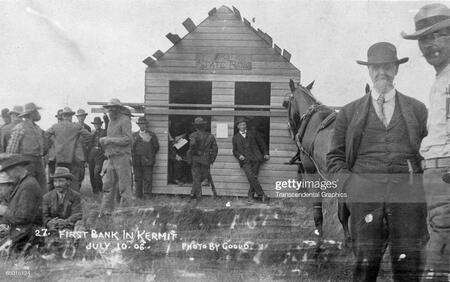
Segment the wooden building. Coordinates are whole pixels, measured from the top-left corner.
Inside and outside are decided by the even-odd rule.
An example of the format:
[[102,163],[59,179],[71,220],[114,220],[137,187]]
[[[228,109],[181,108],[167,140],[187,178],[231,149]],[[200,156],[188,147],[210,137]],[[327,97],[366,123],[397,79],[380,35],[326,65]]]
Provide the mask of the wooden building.
[[[148,66],[145,73],[145,113],[152,129],[158,136],[161,147],[154,170],[153,191],[157,193],[172,194],[189,194],[191,186],[172,184],[168,176],[168,150],[169,120],[181,122],[187,129],[196,116],[201,116],[210,122],[209,128],[216,137],[219,149],[219,153],[211,171],[218,194],[230,196],[246,196],[249,186],[248,182],[232,152],[232,137],[236,131],[234,123],[237,116],[252,117],[256,128],[264,135],[269,146],[271,159],[260,168],[259,179],[267,195],[275,196],[275,182],[280,180],[295,179],[297,175],[297,166],[283,164],[297,151],[287,129],[287,111],[281,106],[284,97],[289,91],[289,79],[300,82],[300,71],[290,63],[290,54],[273,43],[271,37],[259,29],[255,29],[247,19],[242,18],[238,9],[223,6],[211,10],[208,17],[197,26],[188,18],[183,24],[189,32],[183,38],[170,33],[166,36],[174,45],[165,53],[158,51],[144,61]],[[211,188],[203,186],[203,195],[211,194]]]

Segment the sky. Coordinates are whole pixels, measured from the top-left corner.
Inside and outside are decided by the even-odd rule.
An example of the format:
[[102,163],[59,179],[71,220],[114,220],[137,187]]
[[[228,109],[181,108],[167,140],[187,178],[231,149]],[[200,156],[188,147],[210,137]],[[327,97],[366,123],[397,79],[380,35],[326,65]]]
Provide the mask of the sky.
[[[261,29],[273,38],[274,43],[292,54],[291,62],[302,72],[302,85],[315,80],[313,93],[324,105],[341,106],[363,95],[365,83],[370,82],[367,67],[356,64],[355,60],[366,60],[368,47],[378,41],[388,41],[397,46],[399,57],[409,57],[411,61],[401,66],[395,82],[398,90],[428,104],[428,93],[435,75],[433,68],[426,63],[418,48],[417,41],[405,40],[399,35],[403,31],[410,33],[414,31],[413,17],[424,4],[443,1],[395,1],[309,1],[287,0],[187,0],[63,0],[0,0],[0,108],[33,102],[42,107],[42,119],[38,124],[45,130],[55,122],[54,116],[58,108],[69,106],[74,110],[81,108],[91,111],[87,101],[105,102],[116,96],[123,102],[144,102],[144,88],[145,66],[141,61],[159,49],[164,52],[173,45],[164,35],[170,32],[184,36],[187,32],[181,23],[189,16],[197,25],[205,19],[212,8],[225,5],[239,9],[242,16],[250,20],[255,19],[254,27]],[[88,123],[95,117],[91,113],[87,118]],[[449,6],[450,2],[443,2]]]

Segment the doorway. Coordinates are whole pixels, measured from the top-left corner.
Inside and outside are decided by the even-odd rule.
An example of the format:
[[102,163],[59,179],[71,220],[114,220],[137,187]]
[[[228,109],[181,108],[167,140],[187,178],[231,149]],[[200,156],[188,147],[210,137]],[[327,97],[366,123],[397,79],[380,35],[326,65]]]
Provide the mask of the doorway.
[[[169,122],[168,126],[169,130],[168,159],[168,184],[176,184],[183,186],[192,184],[192,178],[190,166],[186,159],[186,154],[189,148],[189,136],[194,130],[192,124],[197,115],[181,114],[179,115],[168,115]],[[189,104],[189,106],[178,107],[176,106],[170,106],[169,109],[192,110],[207,110],[212,108],[196,107],[196,105],[211,105],[212,97],[212,81],[169,81],[169,104]],[[207,132],[211,129],[211,116],[201,116],[207,123]]]

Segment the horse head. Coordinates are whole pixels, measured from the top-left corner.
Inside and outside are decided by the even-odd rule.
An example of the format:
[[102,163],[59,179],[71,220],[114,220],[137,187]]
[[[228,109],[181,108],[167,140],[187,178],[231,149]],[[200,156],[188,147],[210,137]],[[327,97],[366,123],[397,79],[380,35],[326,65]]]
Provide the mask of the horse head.
[[309,108],[314,105],[321,104],[313,95],[310,90],[311,90],[315,82],[313,81],[305,87],[299,83],[295,84],[295,83],[291,78],[289,85],[292,93],[287,93],[283,101],[283,107],[288,108],[288,127],[291,134],[292,139],[294,139],[298,131],[300,122],[303,115],[306,114]]

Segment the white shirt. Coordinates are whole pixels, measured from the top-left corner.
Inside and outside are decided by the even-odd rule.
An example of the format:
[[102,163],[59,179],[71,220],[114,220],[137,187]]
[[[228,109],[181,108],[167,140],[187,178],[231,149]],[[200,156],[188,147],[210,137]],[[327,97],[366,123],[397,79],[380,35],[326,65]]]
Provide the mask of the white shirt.
[[428,132],[428,136],[423,139],[420,151],[423,157],[427,159],[442,157],[450,157],[450,120],[447,116],[447,98],[450,98],[450,93],[449,89],[450,85],[450,64],[446,68],[436,75],[436,79],[432,86],[429,96],[429,106],[427,126]]
[[[384,94],[385,102],[383,105],[384,116],[385,116],[388,125],[393,115],[395,107],[395,97],[396,91],[394,87],[393,89],[388,92]],[[381,115],[379,106],[377,100],[380,95],[374,87],[371,92],[372,102],[372,104],[378,116],[381,120]]]
[[151,138],[150,134],[148,132],[144,131],[139,131],[139,134],[141,138],[142,138],[144,142],[149,142]]
[[243,138],[246,138],[246,135],[247,131],[241,132],[240,130],[239,132]]

